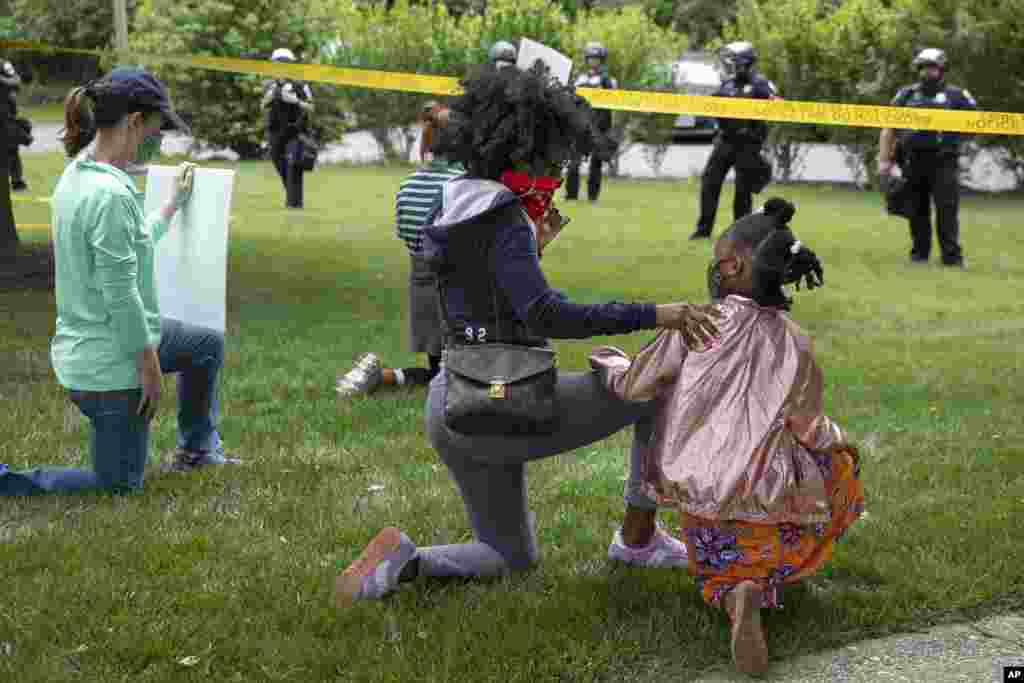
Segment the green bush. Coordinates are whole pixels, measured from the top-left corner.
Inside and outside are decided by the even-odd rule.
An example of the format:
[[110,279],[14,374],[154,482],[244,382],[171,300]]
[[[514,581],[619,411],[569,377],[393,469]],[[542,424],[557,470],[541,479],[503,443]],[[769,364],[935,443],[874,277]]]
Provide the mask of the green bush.
[[[286,4],[273,0],[220,0],[198,3],[182,3],[176,0],[141,0],[130,42],[133,48],[143,52],[159,54],[268,59],[274,47],[288,46],[300,59],[314,57],[330,34],[334,21],[332,4],[318,0],[294,0]],[[177,106],[190,122],[197,136],[208,144],[231,148],[243,158],[259,157],[265,119],[260,104],[263,82],[259,77],[158,64],[149,65],[168,84]],[[314,86],[314,97],[317,108],[313,118],[318,135],[326,140],[338,139],[344,126],[334,87]]]
[[[1024,17],[1021,0],[987,0],[969,3],[944,0],[794,0],[741,0],[737,19],[724,29],[723,40],[748,39],[758,47],[763,71],[777,83],[784,98],[793,99],[887,105],[900,87],[914,82],[917,77],[910,65],[914,54],[923,47],[945,48],[951,60],[947,82],[969,88],[982,108],[1010,111],[1024,111],[1024,95],[1013,76],[1024,59]],[[844,148],[852,170],[866,183],[874,181],[877,156],[878,129],[823,125],[813,132],[806,126],[776,126],[776,144],[794,144],[820,136]],[[1014,171],[1024,182],[1024,141],[1017,137],[981,136],[975,140],[979,146],[994,148],[1008,170]]]
[[[460,76],[468,64],[480,63],[481,47],[478,38],[482,21],[478,16],[467,15],[458,20],[450,14],[441,2],[434,5],[414,4],[400,0],[389,10],[382,4],[366,7],[354,0],[341,0],[336,7],[337,29],[322,54],[324,61],[339,66],[413,73]],[[358,88],[343,88],[342,92],[356,120],[356,125],[371,132],[389,159],[407,159],[416,133],[410,127],[422,103],[429,99],[438,99],[436,95]]]
[[[686,37],[669,29],[662,28],[640,7],[632,6],[614,10],[595,11],[580,15],[569,36],[569,50],[578,71],[584,69],[583,49],[587,42],[594,41],[602,43],[609,51],[609,72],[623,89],[672,91],[671,63],[688,47]],[[613,118],[614,135],[625,142],[619,148],[619,157],[627,151],[632,142],[643,142],[649,144],[648,162],[657,174],[671,141],[674,115],[616,112]],[[612,174],[617,173],[617,159],[612,164]]]

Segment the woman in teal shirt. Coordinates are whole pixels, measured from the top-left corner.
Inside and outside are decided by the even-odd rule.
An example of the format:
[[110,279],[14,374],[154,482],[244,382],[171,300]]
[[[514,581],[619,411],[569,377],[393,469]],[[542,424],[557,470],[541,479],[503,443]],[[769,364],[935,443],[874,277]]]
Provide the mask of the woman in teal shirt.
[[[154,249],[177,211],[190,197],[192,165],[182,166],[173,198],[154,216],[143,217],[142,196],[125,170],[132,164],[146,164],[160,152],[163,129],[188,129],[172,108],[165,86],[144,70],[120,67],[102,79],[71,91],[66,101],[64,146],[72,159],[61,177],[53,197],[53,231],[56,271],[57,323],[50,354],[57,379],[92,425],[91,451],[92,469],[39,469],[17,473],[0,464],[0,496],[90,490],[128,491],[141,488],[148,454],[149,424],[159,405],[162,373],[178,373],[178,446],[173,465],[180,470],[227,462],[216,428],[217,413],[216,382],[223,360],[223,334],[160,317],[154,279]],[[95,139],[91,153],[81,153]]]

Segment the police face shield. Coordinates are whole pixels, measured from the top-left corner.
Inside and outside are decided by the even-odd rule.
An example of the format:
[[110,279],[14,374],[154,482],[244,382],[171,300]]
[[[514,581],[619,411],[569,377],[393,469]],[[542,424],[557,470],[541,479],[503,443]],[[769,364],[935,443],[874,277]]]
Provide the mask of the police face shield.
[[599,70],[602,64],[602,59],[598,57],[590,57],[586,58],[587,65],[593,70]]

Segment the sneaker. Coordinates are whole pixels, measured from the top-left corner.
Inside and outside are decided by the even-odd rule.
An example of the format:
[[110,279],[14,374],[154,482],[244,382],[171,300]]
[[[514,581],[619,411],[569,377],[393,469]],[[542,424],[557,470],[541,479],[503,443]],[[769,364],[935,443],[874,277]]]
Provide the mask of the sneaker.
[[699,228],[697,228],[690,236],[689,238],[691,241],[703,239],[711,239],[711,231],[705,231]]
[[360,357],[353,368],[343,376],[337,378],[336,391],[341,398],[359,394],[370,394],[380,386],[383,376],[380,359],[374,353],[366,353]]
[[27,192],[28,188],[27,184],[24,182],[13,182],[11,185],[11,191],[17,193],[22,193]]
[[752,581],[745,581],[735,588],[726,599],[730,602],[728,608],[732,620],[731,641],[731,650],[735,667],[741,672],[751,676],[759,676],[767,671],[769,664],[769,657],[760,617],[762,600],[761,589]]
[[406,535],[396,528],[390,526],[380,531],[366,547],[358,558],[336,578],[336,605],[340,608],[349,607],[359,600],[379,599],[397,588],[401,572],[407,563],[414,558],[417,548]]
[[228,456],[221,450],[198,452],[189,451],[179,448],[174,454],[169,470],[177,472],[189,472],[204,467],[218,465],[241,464],[242,460]]
[[633,548],[626,545],[623,540],[621,529],[616,532],[607,552],[609,560],[631,565],[652,568],[688,568],[688,552],[685,543],[669,535],[659,528],[655,533],[650,543],[645,548]]

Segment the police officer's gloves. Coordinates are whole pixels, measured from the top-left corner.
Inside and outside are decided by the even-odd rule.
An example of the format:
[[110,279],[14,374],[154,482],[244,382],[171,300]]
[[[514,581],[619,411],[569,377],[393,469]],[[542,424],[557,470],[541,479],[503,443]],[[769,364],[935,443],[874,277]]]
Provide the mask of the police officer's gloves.
[[784,279],[784,284],[795,284],[799,291],[802,280],[809,290],[823,285],[823,268],[818,258],[814,252],[796,241],[792,246],[792,258],[788,261]]
[[176,175],[174,185],[174,193],[172,201],[176,209],[180,209],[187,204],[192,195],[194,180],[194,175],[196,164],[188,162],[184,162],[180,165]]

